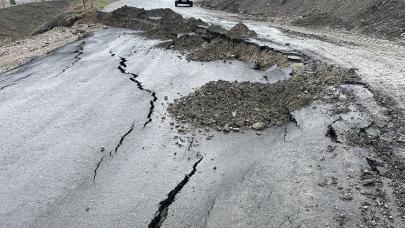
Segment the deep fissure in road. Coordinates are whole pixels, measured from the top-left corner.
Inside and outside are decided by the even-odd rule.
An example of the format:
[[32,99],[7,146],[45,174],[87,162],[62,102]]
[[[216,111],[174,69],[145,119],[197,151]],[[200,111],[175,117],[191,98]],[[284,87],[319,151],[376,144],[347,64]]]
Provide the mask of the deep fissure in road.
[[[130,75],[130,80],[135,83],[136,83],[138,88],[143,91],[145,91],[149,94],[150,94],[152,98],[150,101],[150,106],[149,111],[147,115],[147,121],[143,124],[143,130],[148,124],[152,122],[152,117],[155,107],[155,103],[158,99],[155,92],[151,90],[144,88],[141,82],[136,79],[138,76],[137,74],[129,72],[126,71],[127,64],[127,59],[123,57],[118,57],[120,58],[120,62],[118,67],[116,68],[122,73],[128,75]],[[125,140],[128,135],[134,130],[135,126],[135,120],[131,125],[128,131],[123,134],[115,148],[109,152],[109,158],[111,158],[118,153],[119,149]],[[99,161],[96,166],[94,170],[93,182],[95,182],[97,176],[97,172],[106,157],[106,155],[104,155]],[[84,40],[77,51],[78,55],[75,57],[77,60],[76,62],[80,60],[80,56],[83,52]],[[115,57],[117,55],[110,50],[109,52],[110,52],[111,57]]]
[[332,142],[336,143],[340,143],[342,142],[338,140],[338,136],[336,131],[334,127],[332,126],[336,123],[342,120],[342,118],[340,115],[339,118],[335,120],[329,125],[328,126],[327,132],[325,136],[331,139]]
[[133,122],[130,127],[128,131],[122,136],[121,137],[119,142],[116,146],[114,150],[114,154],[113,151],[110,151],[109,154],[110,158],[118,153],[118,151],[125,139],[130,133],[134,130],[135,122]]
[[[114,149],[109,152],[109,157],[110,159],[115,155],[117,154],[119,149],[127,136],[134,130],[135,122],[133,122],[130,127],[128,131],[123,135],[121,136],[120,140]],[[96,178],[98,173],[97,172],[101,165],[105,159],[107,155],[104,155],[99,161],[97,164],[95,169],[94,170],[93,182],[95,183]]]
[[160,228],[167,216],[169,207],[175,200],[176,196],[183,188],[189,181],[192,176],[196,173],[198,164],[203,160],[202,156],[193,166],[193,168],[191,172],[185,176],[183,180],[171,191],[168,193],[167,198],[159,203],[159,208],[154,217],[150,223],[148,227],[151,228]]
[[103,156],[97,164],[96,168],[94,169],[93,182],[95,183],[96,178],[97,176],[97,172],[99,168],[104,160],[106,156]]
[[329,137],[330,138],[332,142],[336,143],[340,143],[339,139],[338,141],[338,136],[336,132],[336,131],[332,125],[329,125],[328,128],[327,132],[325,136]]
[[[150,101],[150,106],[149,111],[147,115],[147,120],[144,124],[143,129],[150,123],[152,122],[152,116],[155,108],[155,104],[158,99],[155,92],[149,89],[143,87],[142,83],[138,80],[137,81],[138,74],[133,73],[129,72],[126,70],[127,66],[127,59],[123,57],[120,57],[120,65],[116,68],[122,73],[128,75],[130,75],[130,80],[135,83],[140,90],[145,91],[153,98]],[[111,50],[110,53],[112,57],[117,56]]]

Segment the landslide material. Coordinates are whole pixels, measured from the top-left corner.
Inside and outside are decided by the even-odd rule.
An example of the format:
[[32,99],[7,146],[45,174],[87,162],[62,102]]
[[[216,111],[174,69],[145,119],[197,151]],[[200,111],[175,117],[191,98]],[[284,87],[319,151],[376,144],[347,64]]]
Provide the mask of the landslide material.
[[359,80],[354,71],[312,62],[307,65],[315,72],[308,74],[300,74],[285,80],[270,84],[243,82],[214,81],[206,84],[189,95],[176,100],[169,106],[168,110],[178,122],[187,122],[197,127],[211,126],[218,129],[235,128],[252,128],[256,129],[256,125],[261,125],[260,129],[273,126],[279,126],[291,121],[294,121],[291,112],[307,106],[313,101],[319,98],[328,87],[341,85],[348,81]]
[[99,12],[97,16],[98,21],[106,25],[131,29],[145,31],[145,34],[152,38],[163,39],[168,39],[177,38],[177,34],[186,34],[194,32],[202,25],[208,25],[200,20],[193,18],[185,19],[179,14],[170,9],[163,9],[147,10],[125,6],[110,13]]

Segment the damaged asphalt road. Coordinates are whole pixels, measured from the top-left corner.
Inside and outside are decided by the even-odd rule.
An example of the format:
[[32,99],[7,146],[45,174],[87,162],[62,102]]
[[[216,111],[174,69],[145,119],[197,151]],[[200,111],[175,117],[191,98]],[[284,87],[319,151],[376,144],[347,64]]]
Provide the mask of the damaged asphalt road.
[[[380,106],[375,93],[359,82],[345,82],[341,85],[328,87],[321,98],[289,114],[287,123],[257,132],[245,129],[227,134],[208,128],[192,128],[187,121],[179,123],[166,111],[170,104],[212,81],[224,80],[229,81],[271,83],[275,81],[263,77],[264,71],[255,70],[242,61],[216,61],[202,62],[190,61],[180,53],[156,48],[160,41],[142,38],[138,32],[120,29],[108,29],[73,43],[0,76],[0,125],[4,130],[0,132],[0,148],[0,227],[11,227],[326,227],[391,227],[403,227],[400,194],[399,177],[390,175],[401,173],[391,171],[402,167],[384,166],[387,162],[368,152],[374,149],[366,146],[392,136],[391,128],[383,128],[390,123],[397,127],[399,122],[391,122],[386,113],[398,115],[392,110]],[[394,152],[400,154],[403,147],[398,146]],[[348,130],[356,135],[347,135]]]
[[[385,192],[389,190],[388,184],[362,187],[361,183],[362,171],[368,169],[365,149],[347,146],[326,136],[329,126],[333,123],[337,140],[343,140],[342,129],[371,123],[371,117],[365,114],[360,115],[355,105],[348,113],[332,114],[330,104],[319,101],[292,114],[295,122],[262,131],[260,136],[252,131],[227,134],[207,129],[183,132],[176,129],[166,110],[170,102],[211,81],[219,79],[264,82],[261,71],[254,70],[241,62],[188,62],[185,57],[179,57],[177,53],[154,48],[158,41],[148,40],[124,30],[108,29],[85,39],[81,59],[67,71],[55,78],[64,67],[75,61],[75,50],[82,41],[71,44],[53,53],[3,75],[2,85],[32,73],[32,75],[1,91],[1,126],[10,130],[1,132],[2,141],[1,172],[1,226],[12,227],[28,226],[33,227],[161,227],[290,227],[304,224],[308,227],[344,224],[349,227],[362,223],[366,217],[362,204],[373,205],[365,191],[372,195],[375,188]],[[381,222],[396,224],[400,222],[394,201],[384,199],[387,210],[381,212]],[[328,92],[332,98],[340,93],[338,89]],[[364,93],[363,98],[370,96],[364,87]]]

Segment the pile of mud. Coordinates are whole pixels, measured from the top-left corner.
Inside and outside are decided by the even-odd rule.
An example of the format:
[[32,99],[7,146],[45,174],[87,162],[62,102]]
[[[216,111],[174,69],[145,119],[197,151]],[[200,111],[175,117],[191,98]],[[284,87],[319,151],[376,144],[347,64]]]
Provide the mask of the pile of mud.
[[170,9],[160,9],[148,10],[132,7],[124,6],[110,13],[103,12],[99,12],[97,16],[97,20],[102,23],[109,26],[125,28],[136,30],[141,30],[145,32],[145,34],[151,38],[162,39],[162,40],[169,39],[177,39],[179,35],[194,33],[201,26],[206,26],[207,24],[200,20],[193,18],[185,19],[179,14]]
[[340,85],[345,83],[359,80],[354,71],[335,67],[322,64],[312,63],[313,73],[297,75],[286,80],[277,82],[273,84],[268,84],[245,82],[230,82],[224,81],[210,82],[195,91],[189,95],[176,100],[169,106],[168,110],[178,122],[189,122],[196,127],[214,127],[220,130],[228,131],[233,129],[237,130],[251,128],[258,130],[273,126],[279,126],[291,121],[295,122],[290,112],[308,106],[311,102],[322,97],[322,94],[328,87]]
[[100,12],[97,16],[97,21],[106,25],[143,31],[143,34],[149,38],[160,39],[165,41],[158,45],[160,48],[175,50],[185,53],[189,60],[205,62],[219,60],[239,60],[250,64],[252,68],[264,70],[276,64],[283,67],[290,67],[293,63],[286,55],[270,48],[252,43],[246,41],[246,38],[257,36],[255,32],[249,29],[246,25],[239,23],[229,31],[219,26],[209,26],[203,21],[192,18],[184,18],[170,9],[160,9],[148,10],[132,7],[125,6],[110,13]]
[[252,68],[257,69],[261,69],[263,70],[275,64],[285,67],[291,66],[293,62],[289,60],[287,55],[267,47],[262,47],[256,44],[225,39],[215,39],[208,44],[203,47],[192,52],[188,56],[189,59],[195,61],[201,61],[205,62],[219,60],[239,60],[250,64]]
[[242,39],[248,37],[252,37],[257,36],[257,33],[255,31],[251,30],[244,24],[240,22],[236,25],[228,32],[226,34],[229,38],[234,39]]
[[288,21],[300,26],[323,28],[328,27],[359,31],[368,34],[372,34],[386,38],[397,38],[401,36],[405,36],[405,1],[401,0],[353,0],[349,1],[345,0],[314,0],[310,1],[294,0],[271,1],[265,0],[204,0],[202,3],[203,6],[216,9],[226,10],[232,12],[281,18],[283,22]]

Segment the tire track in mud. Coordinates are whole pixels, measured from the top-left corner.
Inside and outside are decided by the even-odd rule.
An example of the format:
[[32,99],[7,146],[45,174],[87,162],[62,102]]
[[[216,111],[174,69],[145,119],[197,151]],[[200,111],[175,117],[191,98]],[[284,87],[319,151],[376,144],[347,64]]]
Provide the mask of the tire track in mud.
[[[136,84],[138,89],[146,92],[151,96],[150,105],[149,111],[147,115],[147,119],[145,123],[144,124],[142,129],[145,129],[152,121],[152,116],[154,112],[155,106],[155,104],[158,99],[155,92],[149,89],[144,88],[142,84],[143,83],[138,80],[137,81],[138,74],[127,72],[126,67],[127,69],[127,59],[118,55],[114,53],[110,50],[110,54],[112,58],[113,57],[118,56],[120,59],[119,66],[116,68],[123,74],[128,75],[131,77],[129,79]],[[117,153],[118,153],[119,149],[125,140],[127,136],[131,134],[135,127],[135,121],[133,121],[128,130],[128,131],[123,134],[120,139],[118,143],[115,147],[114,150],[111,150],[108,155],[111,160]],[[93,182],[95,183],[96,178],[97,176],[97,172],[100,167],[107,157],[107,154],[101,158],[97,164],[95,170],[94,168]],[[76,56],[78,60],[76,61],[79,61],[80,55]]]

